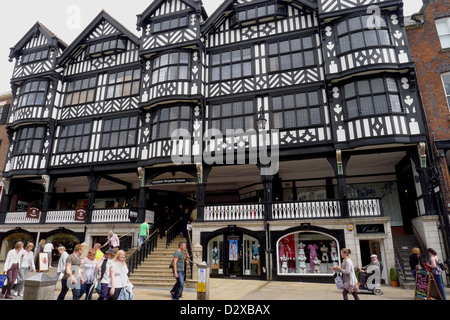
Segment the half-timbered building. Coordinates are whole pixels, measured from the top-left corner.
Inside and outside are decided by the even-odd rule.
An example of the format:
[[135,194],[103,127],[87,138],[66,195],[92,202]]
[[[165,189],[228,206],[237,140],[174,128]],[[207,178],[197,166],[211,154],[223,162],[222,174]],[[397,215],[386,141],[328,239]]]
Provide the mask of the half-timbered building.
[[187,208],[196,210],[191,240],[196,260],[209,262],[212,276],[292,280],[331,281],[332,265],[339,264],[339,249],[351,247],[356,265],[366,265],[374,252],[383,263],[382,277],[387,282],[389,269],[396,266],[395,234],[433,232],[436,210],[429,192],[425,126],[418,98],[414,69],[403,22],[403,3],[397,0],[289,0],[225,0],[209,18],[199,0],[155,0],[137,19],[138,38],[105,12],[101,12],[69,46],[39,23],[12,49],[10,57],[16,64],[11,81],[14,97],[7,125],[11,142],[3,175],[6,184],[1,209],[0,231],[4,243],[12,233],[23,233],[28,239],[49,238],[92,244],[101,240],[110,229],[122,236],[130,232],[136,237],[138,226],[145,218],[163,219],[167,214],[177,216]]

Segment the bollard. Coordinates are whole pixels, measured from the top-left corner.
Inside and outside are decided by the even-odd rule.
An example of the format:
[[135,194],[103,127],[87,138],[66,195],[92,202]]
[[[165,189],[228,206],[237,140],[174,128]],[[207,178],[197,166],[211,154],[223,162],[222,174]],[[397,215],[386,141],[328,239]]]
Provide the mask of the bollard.
[[210,273],[210,269],[207,263],[205,261],[198,264],[198,272],[197,293],[197,300],[209,300],[209,285]]
[[25,281],[25,287],[23,300],[54,300],[54,293],[57,282],[57,279],[51,277],[43,273],[40,273],[26,280]]

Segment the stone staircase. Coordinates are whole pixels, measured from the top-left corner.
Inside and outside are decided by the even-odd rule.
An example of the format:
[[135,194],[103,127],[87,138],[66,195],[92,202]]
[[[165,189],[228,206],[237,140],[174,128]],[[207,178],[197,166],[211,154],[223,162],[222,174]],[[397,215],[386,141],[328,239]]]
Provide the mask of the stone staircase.
[[413,235],[394,235],[393,238],[394,245],[397,247],[400,253],[401,257],[405,270],[404,276],[401,271],[401,268],[399,263],[396,258],[396,268],[399,275],[399,281],[402,288],[407,289],[415,289],[415,280],[412,275],[411,270],[409,263],[409,257],[411,253],[412,248],[415,247],[421,248],[419,244]]
[[[175,251],[178,247],[178,243],[184,239],[180,234],[174,240],[170,246],[166,248],[166,238],[158,239],[158,247],[129,277],[131,282],[137,287],[164,287],[171,288],[175,283],[175,279],[172,274],[172,270],[169,266]],[[186,278],[190,279],[190,268],[188,266]]]

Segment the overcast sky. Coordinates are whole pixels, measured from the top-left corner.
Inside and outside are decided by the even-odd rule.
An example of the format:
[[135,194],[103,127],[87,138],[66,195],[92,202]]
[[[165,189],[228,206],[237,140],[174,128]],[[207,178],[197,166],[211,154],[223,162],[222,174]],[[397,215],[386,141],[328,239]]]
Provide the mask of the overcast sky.
[[[0,7],[2,25],[0,33],[0,94],[10,92],[10,84],[14,63],[7,61],[11,47],[15,46],[37,21],[41,23],[57,35],[60,39],[69,44],[78,36],[103,9],[119,22],[139,37],[141,33],[136,30],[136,15],[143,13],[153,0],[130,0],[126,1],[108,0],[25,0],[7,1],[1,0]],[[405,15],[410,15],[419,11],[423,0],[405,0]],[[203,0],[204,8],[210,16],[222,2],[221,0]]]

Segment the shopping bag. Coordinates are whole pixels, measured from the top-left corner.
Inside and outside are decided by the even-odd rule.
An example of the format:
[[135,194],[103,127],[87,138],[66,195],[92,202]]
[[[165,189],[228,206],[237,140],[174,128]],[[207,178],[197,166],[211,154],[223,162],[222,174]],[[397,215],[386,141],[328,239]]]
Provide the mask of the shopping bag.
[[337,273],[336,273],[333,275],[336,286],[338,290],[342,290],[344,287],[343,279],[341,274]]
[[5,273],[1,275],[0,276],[0,288],[3,288],[7,280],[7,274]]

